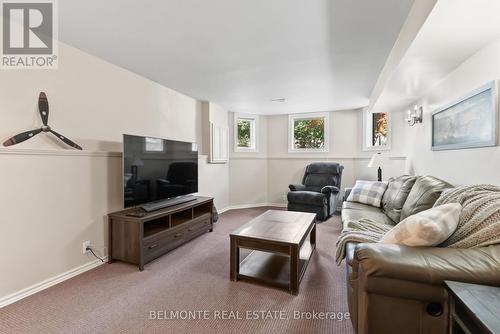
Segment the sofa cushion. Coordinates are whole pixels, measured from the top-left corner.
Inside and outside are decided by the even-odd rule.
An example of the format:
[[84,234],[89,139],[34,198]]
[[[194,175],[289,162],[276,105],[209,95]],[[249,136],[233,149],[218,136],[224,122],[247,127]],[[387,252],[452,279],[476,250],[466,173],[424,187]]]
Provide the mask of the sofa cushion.
[[446,182],[431,176],[422,176],[417,178],[405,202],[401,211],[400,220],[417,213],[431,208],[444,190],[452,187],[453,186]]
[[392,228],[395,224],[380,208],[378,212],[372,211],[353,209],[343,209],[341,213],[341,217],[344,229],[350,229],[349,223],[353,221],[359,221],[363,219],[367,219],[383,224],[391,226]]
[[299,204],[304,204],[318,206],[322,206],[327,204],[327,197],[323,194],[318,192],[302,191],[294,191],[287,194],[288,202]]
[[382,201],[382,206],[385,213],[390,218],[397,224],[400,220],[401,211],[406,200],[417,178],[416,176],[403,175],[396,178],[391,178],[389,179],[387,188],[383,196]]
[[371,205],[376,207],[380,207],[382,197],[386,189],[387,184],[383,182],[370,181],[358,180],[355,184],[350,193],[346,201],[356,202]]
[[385,234],[379,243],[385,243],[412,246],[436,246],[440,244],[450,237],[457,228],[462,207],[460,203],[449,203],[426,210],[406,218]]
[[344,201],[342,207],[343,211],[345,209],[362,210],[374,212],[381,212],[381,209],[370,205],[354,202],[352,202]]

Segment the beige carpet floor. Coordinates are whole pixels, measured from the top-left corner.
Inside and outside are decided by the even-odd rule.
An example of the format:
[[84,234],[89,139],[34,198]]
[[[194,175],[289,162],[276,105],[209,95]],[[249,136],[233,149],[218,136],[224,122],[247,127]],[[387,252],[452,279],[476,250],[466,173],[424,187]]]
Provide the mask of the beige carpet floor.
[[[344,314],[347,310],[344,266],[337,267],[334,259],[336,238],[340,232],[340,219],[336,216],[317,226],[317,249],[310,262],[300,287],[299,296],[293,296],[284,291],[244,282],[230,282],[229,277],[229,232],[265,211],[267,207],[229,211],[221,215],[214,232],[205,234],[147,265],[142,273],[134,266],[118,262],[104,265],[6,307],[0,309],[0,333],[205,333],[353,333],[350,320],[308,319],[315,312],[332,312]],[[168,319],[150,320],[151,311],[166,311],[159,314]],[[186,311],[191,311],[191,317],[197,319],[171,320],[179,310],[178,316],[186,316]],[[301,319],[296,319],[297,312],[304,312]],[[253,316],[261,319],[252,320]]]

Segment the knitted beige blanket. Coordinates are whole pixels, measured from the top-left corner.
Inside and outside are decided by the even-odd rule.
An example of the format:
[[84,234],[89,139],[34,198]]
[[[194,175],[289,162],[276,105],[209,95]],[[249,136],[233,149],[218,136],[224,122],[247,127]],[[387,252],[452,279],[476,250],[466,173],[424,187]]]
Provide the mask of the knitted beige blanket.
[[393,226],[385,224],[368,219],[361,219],[358,221],[348,221],[345,226],[336,242],[336,262],[339,266],[341,262],[345,257],[345,246],[348,242],[365,243],[375,243],[379,241]]
[[460,203],[463,208],[460,217],[458,226],[454,233],[444,242],[439,247],[466,248],[470,248],[481,247],[500,243],[500,187],[489,185],[476,185],[474,186],[463,186],[451,189],[446,191],[439,197],[434,206],[450,203]]
[[[500,187],[489,185],[475,185],[473,186],[462,186],[450,189],[443,192],[434,205],[437,206],[449,203],[460,203],[463,207],[457,228],[453,234],[444,242],[438,247],[467,248],[483,247],[489,245],[500,244]],[[392,226],[382,224],[365,219],[357,222],[348,222],[346,230],[343,230],[337,241],[336,259],[338,265],[345,256],[345,244],[348,242],[378,242]]]

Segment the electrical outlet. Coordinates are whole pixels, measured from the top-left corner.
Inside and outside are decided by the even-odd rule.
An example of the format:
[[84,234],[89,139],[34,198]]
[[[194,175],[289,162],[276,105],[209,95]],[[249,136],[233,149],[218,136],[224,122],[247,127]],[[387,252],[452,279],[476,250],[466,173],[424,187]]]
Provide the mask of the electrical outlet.
[[89,241],[84,241],[82,245],[82,250],[84,255],[85,254],[89,252],[87,249],[89,246],[90,248],[91,242]]
[[282,200],[285,201],[287,201],[287,195],[286,194],[282,196]]

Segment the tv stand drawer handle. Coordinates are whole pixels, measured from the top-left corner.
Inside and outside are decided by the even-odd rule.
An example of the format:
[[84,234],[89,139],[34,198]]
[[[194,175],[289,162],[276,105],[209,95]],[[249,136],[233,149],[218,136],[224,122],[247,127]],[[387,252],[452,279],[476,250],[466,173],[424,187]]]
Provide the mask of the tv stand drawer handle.
[[150,246],[147,248],[151,249],[155,248],[159,245],[157,244],[155,244]]
[[182,236],[182,233],[177,233],[179,234],[175,234],[174,237],[174,238],[178,238],[178,237]]

